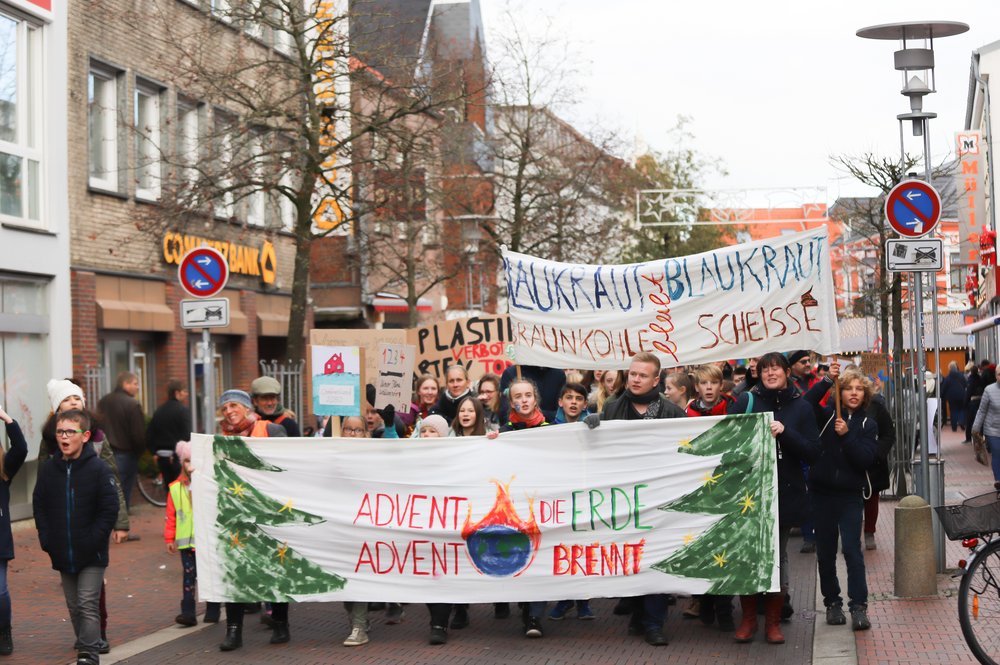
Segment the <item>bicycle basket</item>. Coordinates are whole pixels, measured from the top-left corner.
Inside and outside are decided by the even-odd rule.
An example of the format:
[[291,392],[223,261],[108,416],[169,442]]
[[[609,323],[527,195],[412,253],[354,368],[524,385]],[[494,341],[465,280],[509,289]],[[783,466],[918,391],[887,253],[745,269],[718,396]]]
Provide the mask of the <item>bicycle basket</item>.
[[995,491],[968,499],[961,504],[953,505],[936,506],[935,510],[942,525],[947,535],[950,540],[959,540],[987,533],[1000,532],[1000,493]]

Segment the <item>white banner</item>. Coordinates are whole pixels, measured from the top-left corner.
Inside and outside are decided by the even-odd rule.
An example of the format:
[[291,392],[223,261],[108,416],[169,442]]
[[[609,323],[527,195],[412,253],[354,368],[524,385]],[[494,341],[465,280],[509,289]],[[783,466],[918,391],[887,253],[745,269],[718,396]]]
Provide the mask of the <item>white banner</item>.
[[778,589],[775,451],[769,431],[770,414],[643,421],[608,421],[591,431],[581,423],[506,433],[492,441],[483,437],[395,440],[369,439],[245,439],[193,434],[193,489],[199,596],[210,601],[346,600],[412,602],[486,602],[629,596],[659,592],[732,594]]
[[710,252],[637,264],[600,266],[560,263],[507,251],[502,254],[517,363],[561,368],[624,369],[633,355],[643,350],[657,355],[665,368],[756,356],[775,350],[811,349],[823,355],[840,351],[827,229],[821,229],[723,248]]

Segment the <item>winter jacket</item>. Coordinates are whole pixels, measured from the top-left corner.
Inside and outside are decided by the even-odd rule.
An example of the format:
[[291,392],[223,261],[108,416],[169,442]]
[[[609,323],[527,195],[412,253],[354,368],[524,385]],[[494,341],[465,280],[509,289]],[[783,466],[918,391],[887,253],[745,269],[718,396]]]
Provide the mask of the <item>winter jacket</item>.
[[145,449],[145,423],[141,405],[121,388],[117,388],[100,400],[97,408],[104,430],[107,434],[111,445],[115,452],[125,452],[130,453],[138,457],[142,455]]
[[688,417],[715,416],[724,415],[728,414],[729,405],[735,401],[735,398],[724,393],[717,402],[711,407],[706,407],[700,398],[693,399],[688,403],[686,411]]
[[[630,400],[628,398],[629,392],[624,392],[616,399],[606,402],[601,416],[601,420],[627,420],[631,406]],[[686,413],[683,409],[667,399],[664,395],[660,395],[658,402],[658,413],[655,419],[680,418],[686,417]]]
[[[817,459],[819,452],[819,434],[816,425],[816,417],[811,405],[804,400],[799,390],[791,382],[782,390],[767,389],[762,383],[758,383],[750,390],[740,395],[736,401],[730,405],[728,413],[732,414],[772,412],[774,419],[784,425],[784,431],[776,438],[777,450],[777,477],[779,501],[779,523],[782,528],[799,527],[808,516],[808,505],[805,480],[802,470],[802,463],[811,464]],[[751,394],[753,397],[752,408],[748,409]]]
[[980,432],[988,436],[1000,437],[1000,383],[995,382],[986,387],[981,398],[973,426],[973,432]]
[[868,489],[867,471],[875,461],[877,452],[877,425],[862,409],[848,415],[845,407],[841,412],[848,425],[848,432],[842,436],[835,431],[836,412],[834,407],[822,407],[824,423],[821,430],[819,458],[812,464],[809,474],[809,490],[817,494],[860,496]]
[[964,400],[967,386],[967,381],[963,372],[955,368],[941,381],[941,396],[946,400],[952,402],[959,402]]
[[14,558],[13,537],[12,537],[9,505],[10,501],[10,484],[25,460],[27,455],[27,443],[16,420],[6,425],[6,431],[11,446],[3,456],[3,470],[8,479],[0,481],[0,560],[9,560]]
[[170,398],[156,409],[146,429],[146,439],[149,450],[154,453],[161,450],[168,451],[174,451],[177,441],[186,441],[191,438],[192,420],[190,409],[178,400]]
[[[564,370],[560,369],[526,365],[521,365],[521,376],[535,382],[539,390],[538,401],[539,407],[548,422],[553,422],[558,405],[559,395],[566,382]],[[505,369],[501,375],[500,386],[501,393],[505,393],[510,384],[517,378],[517,366],[510,366]]]
[[284,408],[279,405],[274,414],[268,415],[261,413],[259,410],[255,412],[262,419],[281,426],[285,429],[288,437],[293,437],[297,438],[302,436],[300,427],[296,420],[292,417],[292,412]]
[[[557,410],[552,424],[567,424],[568,422],[561,406]],[[591,412],[588,407],[585,407],[578,416],[576,422],[582,422],[584,418],[591,414]]]
[[48,553],[54,569],[68,573],[78,573],[88,566],[108,566],[108,542],[118,514],[117,483],[110,469],[98,458],[91,445],[85,445],[77,459],[51,458],[41,472],[33,494],[33,510],[41,548]]
[[471,389],[467,389],[457,397],[452,397],[446,390],[442,392],[436,405],[428,413],[441,415],[449,424],[453,421],[457,412],[457,403],[468,396],[475,396]]

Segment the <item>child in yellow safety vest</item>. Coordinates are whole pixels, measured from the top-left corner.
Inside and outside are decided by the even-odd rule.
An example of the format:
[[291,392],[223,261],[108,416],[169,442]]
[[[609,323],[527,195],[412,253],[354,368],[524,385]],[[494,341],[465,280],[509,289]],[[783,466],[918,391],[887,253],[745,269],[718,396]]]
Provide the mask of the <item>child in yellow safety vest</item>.
[[[183,626],[192,626],[197,625],[195,592],[197,583],[193,519],[190,479],[194,470],[191,463],[191,445],[189,441],[181,441],[176,444],[175,453],[182,464],[182,472],[178,479],[169,485],[164,532],[167,550],[171,553],[180,552],[183,574],[183,594],[181,604],[181,613],[175,617],[175,622]],[[220,603],[209,602],[206,606],[206,612],[203,620],[207,623],[215,623],[219,621],[220,613]]]

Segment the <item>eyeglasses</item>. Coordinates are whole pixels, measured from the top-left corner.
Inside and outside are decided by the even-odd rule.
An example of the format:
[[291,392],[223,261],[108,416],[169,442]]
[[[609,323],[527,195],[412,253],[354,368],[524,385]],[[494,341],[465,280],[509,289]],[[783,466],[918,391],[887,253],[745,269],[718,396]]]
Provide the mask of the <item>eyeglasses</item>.
[[85,430],[75,429],[58,429],[54,431],[57,438],[68,438],[75,434],[82,434]]
[[366,432],[366,428],[358,428],[349,427],[341,429],[342,433],[349,434],[361,434]]

